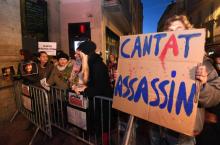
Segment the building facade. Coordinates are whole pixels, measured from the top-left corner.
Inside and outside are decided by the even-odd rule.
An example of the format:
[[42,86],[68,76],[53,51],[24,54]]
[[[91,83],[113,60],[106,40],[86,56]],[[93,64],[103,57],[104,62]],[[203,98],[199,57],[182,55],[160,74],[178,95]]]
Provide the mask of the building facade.
[[174,3],[169,5],[166,10],[161,17],[160,21],[158,23],[158,30],[160,31],[164,23],[163,23],[166,19],[168,17],[171,15],[176,14],[186,14],[189,18],[190,22],[194,25],[195,28],[205,28],[206,30],[206,50],[210,52],[210,49],[218,49],[220,52],[220,1],[216,0],[176,0],[176,2]]
[[102,57],[107,61],[109,54],[113,54],[118,56],[119,40],[120,36],[125,35],[142,33],[143,12],[143,8],[142,4],[140,0],[80,0],[60,0],[60,30],[61,34],[60,41],[61,50],[63,50],[71,55],[74,54],[78,42],[82,41],[86,39],[90,39],[97,44],[97,52],[102,54]]
[[[97,52],[102,54],[102,56],[106,62],[110,53],[118,56],[119,42],[120,36],[125,35],[142,33],[143,11],[141,0],[19,0],[2,0],[0,3],[0,38],[1,36],[0,44],[0,68],[13,66],[16,72],[20,58],[19,51],[22,48],[37,52],[37,41],[44,41],[57,42],[57,49],[63,50],[71,55],[73,55],[78,44],[86,39],[90,39],[97,44]],[[13,114],[16,108],[13,96],[12,86],[12,82],[9,83],[1,77],[0,80],[0,122],[9,119]]]
[[216,0],[185,0],[185,6],[186,12],[190,19],[190,20],[195,27],[198,28],[206,28],[206,35],[207,41],[206,39],[207,47],[208,49],[212,47],[215,47],[211,49],[215,49],[215,48],[220,50],[220,1]]

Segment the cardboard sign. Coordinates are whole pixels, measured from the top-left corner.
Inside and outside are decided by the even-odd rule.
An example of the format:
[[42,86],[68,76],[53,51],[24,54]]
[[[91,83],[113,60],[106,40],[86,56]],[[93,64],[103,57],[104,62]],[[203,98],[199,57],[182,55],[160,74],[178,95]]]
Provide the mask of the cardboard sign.
[[71,105],[85,109],[89,108],[88,107],[88,98],[87,97],[83,97],[83,95],[77,95],[77,94],[72,92],[68,92],[68,103]]
[[30,111],[32,111],[31,98],[24,95],[21,96],[22,102],[22,103],[24,107],[25,108]]
[[55,56],[56,56],[57,43],[55,42],[38,42],[38,51],[40,52],[41,51],[45,51],[48,55]]
[[30,96],[29,87],[29,86],[22,84],[22,93],[27,96]]
[[202,63],[204,54],[205,33],[205,29],[195,29],[193,30],[171,32],[167,32],[128,36],[124,36],[120,38],[120,44],[118,68],[119,74],[115,84],[113,103],[113,108],[117,109],[143,119],[187,135],[192,136],[194,127],[198,102],[198,91],[195,81],[195,72],[197,64]]
[[84,130],[87,130],[87,120],[86,116],[87,118],[86,112],[73,108],[69,106],[67,106],[67,118],[68,122]]

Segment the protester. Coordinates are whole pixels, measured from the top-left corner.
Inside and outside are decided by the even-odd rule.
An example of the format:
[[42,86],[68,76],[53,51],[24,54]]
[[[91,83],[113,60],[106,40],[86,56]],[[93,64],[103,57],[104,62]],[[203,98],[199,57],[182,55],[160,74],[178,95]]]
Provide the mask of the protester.
[[107,67],[102,60],[102,59],[99,55],[95,53],[96,45],[94,42],[90,41],[85,41],[80,44],[76,52],[81,58],[82,59],[82,63],[83,69],[85,68],[88,73],[89,70],[88,81],[87,85],[82,86],[84,87],[76,88],[75,90],[78,94],[81,92],[83,92],[89,96],[89,97],[100,96],[112,97],[112,89],[110,85]]
[[[80,87],[73,88],[76,93],[79,94],[84,91],[85,96],[88,96],[90,100],[90,106],[94,106],[92,104],[93,100],[92,100],[94,96],[102,96],[111,98],[113,93],[113,91],[110,85],[107,66],[106,66],[102,60],[101,56],[95,53],[96,48],[96,44],[94,42],[90,41],[83,41],[79,46],[76,51],[76,52],[80,57],[82,61],[82,68],[84,81],[85,81],[87,85],[83,85]],[[108,126],[108,120],[109,122],[108,115],[109,113],[108,104],[107,104],[103,102],[103,116],[104,120],[103,125],[103,129],[104,133],[102,135],[103,143],[104,145],[108,145],[109,141]],[[95,113],[90,111],[92,118],[95,114],[95,120],[93,119],[91,126],[95,127],[96,125],[96,131],[98,134],[101,130],[100,125],[100,117],[100,108],[95,110],[97,111]]]
[[[201,90],[200,88],[199,104],[196,121],[196,126],[195,135],[199,134],[199,133],[202,129],[203,125],[203,121],[201,116],[203,115],[201,110],[204,110],[204,107],[208,107],[217,105],[220,101],[219,92],[220,94],[220,80],[218,79],[218,75],[216,71],[210,62],[210,58],[209,60],[206,56],[204,58],[203,65],[199,65],[196,70],[195,78],[199,81]],[[149,132],[150,136],[150,144],[153,145],[195,145],[195,138],[181,134],[165,128],[154,125],[152,125]],[[189,22],[186,16],[182,15],[177,16],[175,15],[167,20],[164,27],[164,31],[176,31],[181,30],[192,29],[192,26]]]
[[109,75],[110,79],[111,86],[114,87],[115,81],[114,77],[114,73],[117,69],[117,61],[114,55],[112,54],[109,55],[109,60],[107,64],[108,68]]
[[72,63],[73,65],[71,74],[69,79],[70,85],[70,89],[71,87],[73,91],[77,86],[80,86],[85,84],[87,83],[83,80],[82,65],[82,61],[79,55],[77,54],[76,53],[73,60],[72,58]]
[[48,79],[53,69],[53,64],[51,64],[48,60],[48,55],[45,51],[41,51],[40,53],[39,51],[38,58],[39,61],[38,66],[39,76],[40,80],[44,78],[47,78]]
[[45,81],[42,81],[42,84],[45,88],[45,86],[49,87],[48,86],[56,85],[55,86],[61,89],[68,89],[69,87],[69,82],[68,80],[70,76],[72,69],[72,64],[69,60],[69,56],[66,53],[63,52],[59,53],[59,55],[57,55],[58,64],[55,66],[54,67],[52,71],[50,76],[49,77],[46,81],[46,84]]
[[[206,108],[205,115],[205,122],[203,131],[198,135],[196,139],[197,145],[219,145],[220,139],[219,140],[220,130],[220,121],[219,123],[220,115],[220,104],[217,105],[217,106]],[[219,76],[220,74],[220,56],[220,52],[216,51],[215,52],[213,58],[214,62],[213,67],[214,65],[218,73]]]

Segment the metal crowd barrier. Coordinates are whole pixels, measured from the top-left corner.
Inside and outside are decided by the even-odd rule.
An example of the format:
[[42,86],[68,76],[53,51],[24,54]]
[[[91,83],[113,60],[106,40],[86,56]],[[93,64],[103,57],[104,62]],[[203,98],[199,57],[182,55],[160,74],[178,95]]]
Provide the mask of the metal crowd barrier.
[[[68,95],[66,90],[60,89],[56,87],[51,87],[50,90],[49,94],[51,111],[52,125],[57,128],[70,135],[86,144],[94,144],[91,140],[90,136],[88,135],[88,131],[81,128],[75,125],[73,124],[75,123],[71,123],[71,117],[73,121],[77,119],[79,119],[80,116],[79,112],[75,109],[71,111],[71,109],[69,114],[68,111],[69,111],[68,104]],[[79,120],[78,123],[80,123]]]
[[112,98],[108,98],[103,96],[95,96],[92,100],[88,100],[86,96],[80,97],[75,94],[55,87],[51,87],[49,95],[51,105],[52,125],[56,127],[66,133],[87,144],[106,145],[119,145],[122,141],[123,135],[121,135],[120,129],[119,125],[121,124],[117,111],[112,109]]
[[52,137],[52,126],[53,126],[81,141],[86,144],[94,145],[118,145],[122,144],[122,140],[124,136],[127,125],[127,121],[123,120],[123,117],[119,116],[119,112],[113,109],[112,108],[112,98],[108,98],[103,96],[96,96],[91,100],[88,99],[87,96],[81,95],[80,96],[70,91],[65,90],[55,87],[51,87],[50,91],[46,92],[45,90],[38,87],[21,85],[21,83],[17,82],[14,85],[15,98],[17,106],[17,111],[11,120],[12,122],[18,112],[20,112],[29,120],[37,126],[35,133],[32,138],[30,143],[31,145],[38,131],[41,130],[50,137]]
[[95,132],[97,140],[96,144],[109,145],[117,145],[121,144],[122,138],[124,136],[120,136],[120,129],[119,125],[122,123],[120,123],[119,114],[116,110],[112,109],[112,98],[108,98],[103,96],[95,96],[93,100],[93,106],[95,114],[94,113],[96,125],[96,130]]
[[37,87],[29,85],[29,86],[22,84],[18,81],[14,82],[14,87],[15,99],[17,107],[17,110],[13,116],[11,120],[11,122],[13,121],[16,116],[19,112],[23,114],[26,118],[34,124],[37,128],[29,144],[33,144],[32,143],[39,130],[43,131],[44,133],[50,137],[52,137],[52,132],[50,115],[49,100],[47,93],[44,89]]

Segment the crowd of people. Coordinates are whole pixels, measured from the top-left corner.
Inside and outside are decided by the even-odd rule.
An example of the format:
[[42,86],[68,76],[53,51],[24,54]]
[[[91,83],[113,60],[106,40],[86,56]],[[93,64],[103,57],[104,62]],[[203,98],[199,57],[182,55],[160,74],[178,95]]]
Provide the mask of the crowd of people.
[[[93,100],[92,100],[94,96],[103,96],[108,98],[112,98],[113,92],[113,86],[110,82],[109,72],[107,65],[103,61],[100,55],[96,53],[96,44],[90,40],[88,40],[81,43],[77,49],[73,58],[70,58],[66,53],[62,51],[58,51],[56,56],[56,60],[50,61],[48,54],[44,51],[39,52],[37,55],[32,54],[27,50],[23,49],[20,51],[21,61],[18,67],[18,73],[21,77],[24,84],[37,86],[49,91],[51,86],[55,86],[57,88],[65,90],[69,90],[74,92],[79,95],[83,95],[84,97],[88,97],[89,101],[89,106],[93,106]],[[107,145],[109,136],[107,132],[108,128],[108,118],[104,123],[104,132],[103,139],[106,144]],[[98,109],[99,114],[97,118],[93,117],[91,118],[92,126],[96,126],[96,125],[100,119],[100,113]],[[109,111],[106,103],[103,104],[104,114],[104,118],[108,117],[108,113]],[[91,116],[95,116],[93,111],[90,110]],[[67,96],[61,96],[64,97],[63,100],[64,101],[68,99],[64,99]],[[96,128],[97,130],[102,128]]]
[[[76,93],[79,94],[83,92],[89,97],[100,96],[112,97],[115,80],[115,72],[117,68],[117,64],[114,54],[109,56],[108,68],[103,61],[100,55],[95,52],[96,48],[96,44],[91,41],[85,41],[80,44],[75,53],[74,59],[70,59],[68,55],[62,51],[57,52],[56,61],[52,63],[49,61],[47,53],[43,51],[34,57],[26,50],[20,50],[21,58],[21,62],[19,65],[18,73],[22,75],[23,83],[35,85],[42,87],[48,90],[50,86],[56,86],[62,89],[70,89]],[[196,121],[196,125],[197,127],[194,133],[194,137],[191,137],[181,134],[160,126],[152,124],[149,131],[150,145],[208,145],[206,144],[215,145],[219,144],[220,122],[219,124],[220,108],[220,81],[219,77],[220,67],[220,52],[216,52],[212,57],[204,56],[203,64],[198,66],[196,70],[195,77],[200,85],[200,90],[199,103]],[[193,29],[193,27],[190,23],[185,15],[176,15],[166,20],[164,27],[164,31],[173,31]],[[29,64],[36,65],[37,73],[29,74]],[[21,74],[25,69],[28,72],[24,75]],[[205,116],[205,120],[201,119]],[[205,114],[203,113],[205,109]]]
[[[108,70],[100,55],[95,52],[96,48],[96,44],[89,40],[81,43],[75,53],[74,58],[70,59],[70,57],[66,53],[62,51],[58,51],[56,57],[56,61],[50,61],[48,56],[46,52],[42,51],[35,55],[32,54],[26,50],[22,49],[20,52],[21,57],[21,61],[18,68],[18,72],[22,77],[24,83],[30,85],[35,85],[47,89],[51,86],[55,86],[62,89],[70,89],[74,91],[78,94],[82,92],[86,93],[88,97],[93,97],[97,95],[109,97],[112,97],[113,88],[110,82]],[[33,72],[34,67],[35,71]]]

